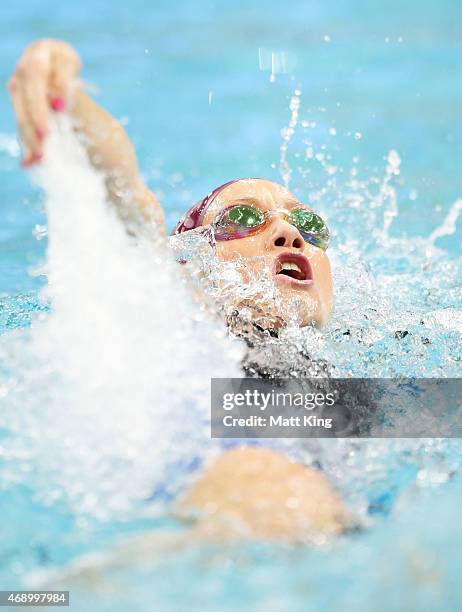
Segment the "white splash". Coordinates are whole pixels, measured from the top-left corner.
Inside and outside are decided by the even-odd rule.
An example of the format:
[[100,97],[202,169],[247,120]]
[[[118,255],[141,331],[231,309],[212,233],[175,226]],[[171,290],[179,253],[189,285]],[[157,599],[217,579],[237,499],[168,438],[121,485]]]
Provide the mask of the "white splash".
[[73,511],[102,516],[129,511],[160,487],[174,490],[186,476],[180,468],[170,473],[172,466],[213,451],[208,424],[210,377],[240,375],[241,346],[227,339],[223,326],[204,319],[205,314],[188,293],[181,276],[181,271],[158,232],[135,240],[127,234],[114,209],[107,203],[103,177],[93,171],[66,118],[62,118],[54,127],[46,149],[45,162],[34,178],[45,188],[49,238],[47,258],[48,284],[45,297],[52,302],[52,313],[33,324],[32,329],[2,336],[2,357],[8,368],[4,383],[0,426],[11,433],[1,450],[8,460],[3,468],[2,483],[28,479],[44,501],[65,500]]
[[433,245],[438,238],[445,236],[454,234],[456,230],[456,227],[459,216],[462,211],[462,197],[453,203],[448,213],[441,224],[431,233],[428,239],[429,243]]
[[292,172],[287,156],[290,142],[295,132],[298,123],[301,98],[301,91],[296,88],[291,98],[289,106],[290,114],[289,124],[281,130],[282,142],[280,146],[280,152],[279,171],[285,187],[288,188],[291,180]]
[[6,134],[2,133],[0,136],[0,152],[3,152],[13,158],[18,158],[20,154],[20,148],[18,140],[15,134]]

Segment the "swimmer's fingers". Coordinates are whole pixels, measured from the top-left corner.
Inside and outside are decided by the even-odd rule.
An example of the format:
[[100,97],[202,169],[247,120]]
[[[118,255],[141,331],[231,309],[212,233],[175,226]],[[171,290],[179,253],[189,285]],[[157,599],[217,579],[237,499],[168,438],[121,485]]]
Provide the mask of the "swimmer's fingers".
[[51,50],[51,41],[44,40],[34,43],[26,48],[21,57],[8,87],[10,92],[17,117],[20,134],[25,150],[23,163],[27,165],[39,160],[42,154],[42,141],[46,134],[48,116],[46,91],[49,78]]
[[77,83],[77,77],[80,71],[81,66],[79,57],[72,47],[62,42],[62,46],[51,56],[50,75],[50,80],[48,94],[50,107],[57,111],[61,111],[66,109],[69,105],[72,93]]
[[25,150],[23,164],[28,165],[40,160],[43,153],[43,141],[48,132],[49,110],[61,111],[65,109],[71,87],[80,69],[80,61],[78,55],[72,47],[63,41],[45,39],[34,43],[26,48],[19,61],[14,74],[8,85],[17,118],[19,131]]
[[13,76],[8,85],[8,86],[16,116],[17,124],[19,133],[24,149],[23,165],[28,165],[34,161],[34,149],[37,144],[34,135],[34,130],[27,115],[24,104],[22,92],[19,81],[16,76]]
[[20,85],[22,97],[22,101],[26,117],[26,123],[31,133],[29,137],[29,141],[35,161],[39,160],[43,153],[43,141],[48,132],[48,123],[47,86],[48,76],[45,69],[35,75],[22,81]]

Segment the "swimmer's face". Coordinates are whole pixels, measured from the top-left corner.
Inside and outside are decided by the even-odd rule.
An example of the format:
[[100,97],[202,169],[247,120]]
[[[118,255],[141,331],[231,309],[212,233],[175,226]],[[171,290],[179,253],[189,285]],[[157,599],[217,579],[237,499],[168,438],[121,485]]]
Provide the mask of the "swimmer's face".
[[[245,265],[243,276],[244,282],[249,282],[249,274],[254,280],[263,274],[270,275],[280,293],[281,300],[269,300],[262,306],[271,314],[285,321],[288,307],[297,309],[297,315],[301,325],[323,325],[332,309],[332,278],[329,260],[324,250],[305,241],[299,230],[285,219],[284,214],[269,214],[268,221],[260,231],[251,235],[230,240],[216,240],[216,255],[224,261],[243,260]],[[299,209],[304,206],[284,187],[270,181],[259,179],[245,179],[234,183],[223,189],[212,203],[206,214],[203,225],[212,224],[219,218],[223,210],[233,205],[243,205],[258,208],[261,212]]]

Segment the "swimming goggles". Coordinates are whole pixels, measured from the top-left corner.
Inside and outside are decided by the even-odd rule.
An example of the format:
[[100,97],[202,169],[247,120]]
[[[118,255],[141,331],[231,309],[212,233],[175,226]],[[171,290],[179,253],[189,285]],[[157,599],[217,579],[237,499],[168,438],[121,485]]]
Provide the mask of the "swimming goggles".
[[258,233],[267,227],[272,217],[276,215],[282,216],[286,221],[298,229],[304,241],[324,250],[328,247],[330,236],[329,231],[324,221],[319,215],[304,207],[299,207],[289,210],[281,209],[264,212],[252,205],[234,204],[220,212],[216,220],[208,227],[212,228],[215,239],[222,241],[244,238]]

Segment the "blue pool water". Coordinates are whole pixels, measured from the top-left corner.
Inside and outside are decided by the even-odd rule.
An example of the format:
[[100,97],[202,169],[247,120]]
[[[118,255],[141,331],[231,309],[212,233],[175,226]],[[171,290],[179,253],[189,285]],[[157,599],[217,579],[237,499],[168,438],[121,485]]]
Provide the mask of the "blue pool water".
[[[315,203],[326,214],[335,233],[333,255],[339,298],[324,354],[344,372],[356,375],[461,375],[461,222],[457,203],[462,194],[459,164],[462,153],[462,133],[458,103],[462,95],[461,8],[453,1],[388,2],[344,0],[320,2],[176,2],[53,3],[43,0],[17,3],[0,9],[3,24],[1,81],[6,81],[23,46],[43,35],[64,38],[76,46],[84,62],[84,79],[98,87],[97,100],[124,122],[137,150],[143,174],[164,203],[169,228],[190,204],[226,179],[241,176],[287,177],[291,188]],[[458,510],[462,497],[459,441],[384,440],[368,444],[335,442],[319,449],[326,470],[338,483],[346,499],[361,516],[368,529],[320,549],[292,550],[266,545],[159,553],[157,545],[139,559],[112,547],[137,536],[180,529],[164,512],[151,513],[141,501],[158,475],[148,465],[176,453],[183,441],[180,431],[160,435],[170,446],[129,434],[130,417],[106,407],[100,422],[111,421],[123,441],[117,446],[81,426],[76,412],[67,419],[54,411],[55,373],[45,366],[49,347],[41,337],[31,364],[23,360],[21,346],[32,317],[48,313],[49,306],[38,297],[47,277],[37,272],[46,259],[44,196],[20,169],[13,117],[5,89],[0,91],[0,157],[2,223],[0,229],[0,323],[2,347],[18,365],[15,382],[19,399],[9,401],[2,364],[0,441],[1,481],[0,588],[20,588],[37,575],[52,576],[88,553],[107,553],[113,561],[100,564],[87,582],[59,578],[72,589],[74,610],[236,610],[459,610],[462,536]],[[100,390],[84,342],[58,318],[54,339],[65,338],[74,350],[76,371],[85,372],[75,383],[87,400]],[[73,299],[99,330],[118,317],[104,301],[98,314],[86,310],[83,300]],[[291,114],[290,105],[295,96],[300,105],[295,132],[290,138],[286,157],[280,153]],[[366,330],[367,345],[337,339],[335,329]],[[132,400],[133,420],[143,424],[145,400],[141,393]],[[115,280],[135,293],[141,287],[123,269]],[[396,305],[382,319],[371,316],[374,301]],[[363,304],[356,295],[367,290],[370,273],[379,286]],[[412,333],[399,344],[388,332],[403,325]],[[129,371],[129,390],[137,392],[145,381]],[[99,451],[79,465],[87,439]],[[120,363],[112,360],[100,377],[121,373]],[[390,227],[380,235],[385,211],[393,215]],[[81,265],[83,276],[92,276],[91,258]],[[421,317],[430,344],[421,347]],[[353,264],[355,250],[366,263]],[[149,334],[133,322],[134,333]],[[110,280],[98,282],[110,291]],[[71,210],[75,202],[59,202]],[[76,179],[75,194],[83,194]]]

